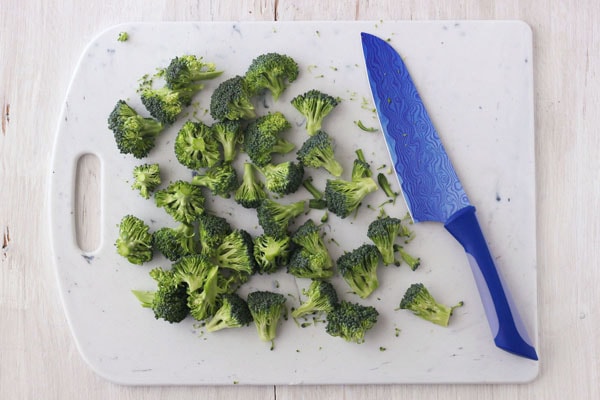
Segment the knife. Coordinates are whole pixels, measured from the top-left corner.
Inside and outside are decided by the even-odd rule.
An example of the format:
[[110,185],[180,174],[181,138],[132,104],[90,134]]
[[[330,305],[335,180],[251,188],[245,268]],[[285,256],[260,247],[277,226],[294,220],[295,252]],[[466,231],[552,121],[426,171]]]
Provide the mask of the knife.
[[433,221],[443,223],[445,228],[464,248],[475,279],[496,346],[511,353],[533,360],[539,360],[536,351],[507,289],[494,263],[476,216],[475,209],[470,202],[456,173],[405,65],[400,56],[389,43],[373,35],[362,32],[362,43],[368,78],[384,137],[408,207],[414,222]]

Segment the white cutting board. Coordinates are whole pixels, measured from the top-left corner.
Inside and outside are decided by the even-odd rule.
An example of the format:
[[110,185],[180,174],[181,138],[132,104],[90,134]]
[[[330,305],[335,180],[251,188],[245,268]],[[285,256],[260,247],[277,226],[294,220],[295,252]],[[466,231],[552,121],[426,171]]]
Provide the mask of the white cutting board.
[[[50,195],[51,226],[57,277],[68,320],[78,347],[86,361],[100,376],[124,384],[303,384],[528,382],[537,376],[539,363],[509,354],[495,347],[464,252],[440,224],[415,224],[416,238],[408,248],[422,259],[422,266],[414,273],[407,266],[379,268],[380,288],[365,302],[349,292],[339,278],[334,281],[341,298],[375,306],[381,314],[377,325],[359,346],[325,334],[325,323],[300,329],[291,319],[280,325],[274,351],[258,339],[253,326],[208,334],[191,319],[173,325],[155,320],[151,311],[142,309],[130,291],[155,287],[147,272],[153,267],[170,265],[161,257],[144,266],[130,265],[114,249],[118,221],[129,212],[147,221],[153,230],[171,222],[166,214],[130,189],[132,167],[140,162],[118,153],[106,120],[117,99],[125,99],[143,112],[136,90],[140,77],[168,64],[171,58],[187,53],[202,56],[226,72],[197,96],[197,118],[212,122],[203,110],[208,107],[210,93],[222,79],[243,73],[253,58],[266,51],[284,52],[299,61],[300,77],[269,110],[283,111],[295,127],[288,137],[299,145],[305,137],[301,119],[288,100],[313,87],[343,99],[323,127],[336,139],[336,153],[349,173],[356,148],[362,148],[374,170],[389,162],[382,134],[361,131],[353,122],[360,119],[368,126],[377,126],[362,57],[360,31],[367,31],[387,39],[402,54],[477,213],[490,247],[533,340],[537,343],[536,234],[532,44],[531,28],[519,21],[447,21],[413,22],[372,21],[368,22],[264,22],[132,23],[110,28],[94,39],[82,55],[65,102],[57,134]],[[74,228],[74,177],[79,157],[93,153],[100,161],[101,244],[94,252],[84,252],[77,247]],[[463,299],[465,306],[456,310],[448,328],[438,327],[397,308],[407,286],[422,281],[439,301],[451,305]],[[324,230],[338,243],[330,246],[333,258],[367,241],[366,226],[379,212],[362,206],[356,218],[340,219],[332,215]],[[266,289],[289,295],[287,305],[294,307],[306,282],[281,273],[253,278],[243,291]],[[191,112],[162,136],[147,160],[162,163],[166,181],[189,177],[189,172],[178,166],[171,150],[175,131]],[[257,234],[255,214],[235,205],[233,201],[218,198],[207,202],[209,209],[224,214],[233,225]],[[407,211],[401,197],[395,206],[385,206],[388,214],[402,218]],[[381,190],[366,201],[376,206],[384,201]],[[130,33],[128,42],[116,41],[121,30]],[[310,171],[319,186],[326,175]],[[288,201],[308,197],[302,190]],[[309,216],[320,220],[322,210]],[[393,174],[388,176],[397,189]]]

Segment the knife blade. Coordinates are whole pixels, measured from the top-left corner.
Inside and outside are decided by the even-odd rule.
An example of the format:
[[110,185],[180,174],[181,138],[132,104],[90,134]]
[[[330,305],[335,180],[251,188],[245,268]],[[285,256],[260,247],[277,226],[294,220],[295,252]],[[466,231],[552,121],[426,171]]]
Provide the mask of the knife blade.
[[491,255],[476,216],[475,209],[469,200],[402,58],[388,42],[363,31],[361,37],[368,79],[382,130],[407,205],[414,222],[433,221],[442,223],[448,232],[463,246],[473,273],[495,344],[499,348],[519,356],[534,360],[539,360],[536,351],[507,288],[503,281]]

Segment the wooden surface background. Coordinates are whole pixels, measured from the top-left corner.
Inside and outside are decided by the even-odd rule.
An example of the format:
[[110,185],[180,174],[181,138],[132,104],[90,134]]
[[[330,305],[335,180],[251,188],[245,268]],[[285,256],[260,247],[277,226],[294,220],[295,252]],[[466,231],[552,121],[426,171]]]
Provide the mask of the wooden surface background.
[[[600,269],[598,265],[600,238],[600,157],[599,112],[600,4],[597,0],[568,1],[514,0],[499,1],[355,0],[242,0],[159,0],[115,1],[51,0],[40,1],[2,0],[0,10],[0,399],[159,399],[166,398],[189,399],[384,399],[407,398],[436,399],[600,399],[600,310]],[[236,20],[341,20],[522,19],[533,28],[536,129],[539,307],[541,373],[533,383],[521,385],[445,385],[221,387],[122,387],[96,376],[79,355],[66,322],[55,281],[48,231],[47,193],[51,152],[60,110],[79,56],[88,42],[100,31],[117,23],[135,21]]]

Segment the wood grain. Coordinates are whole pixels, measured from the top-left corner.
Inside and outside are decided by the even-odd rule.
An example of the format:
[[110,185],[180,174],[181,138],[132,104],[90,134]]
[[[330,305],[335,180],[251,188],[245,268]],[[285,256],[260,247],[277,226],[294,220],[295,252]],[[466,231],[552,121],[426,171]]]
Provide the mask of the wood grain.
[[[149,2],[145,0],[92,2],[60,0],[49,0],[42,3],[4,0],[0,7],[0,110],[3,119],[0,134],[0,398],[107,399],[209,398],[214,399],[307,399],[336,398],[353,400],[379,398],[468,399],[525,399],[600,398],[600,351],[597,333],[600,329],[598,307],[600,301],[598,257],[600,241],[600,157],[599,113],[600,5],[596,0],[481,1],[327,0],[318,1],[296,0],[216,1],[166,0]],[[51,262],[46,195],[51,152],[58,117],[77,59],[91,38],[110,25],[131,21],[189,20],[275,20],[434,19],[522,19],[531,25],[534,35],[534,53],[536,124],[537,193],[541,376],[527,385],[496,385],[260,387],[123,387],[104,381],[86,366],[71,337],[59,298]]]

